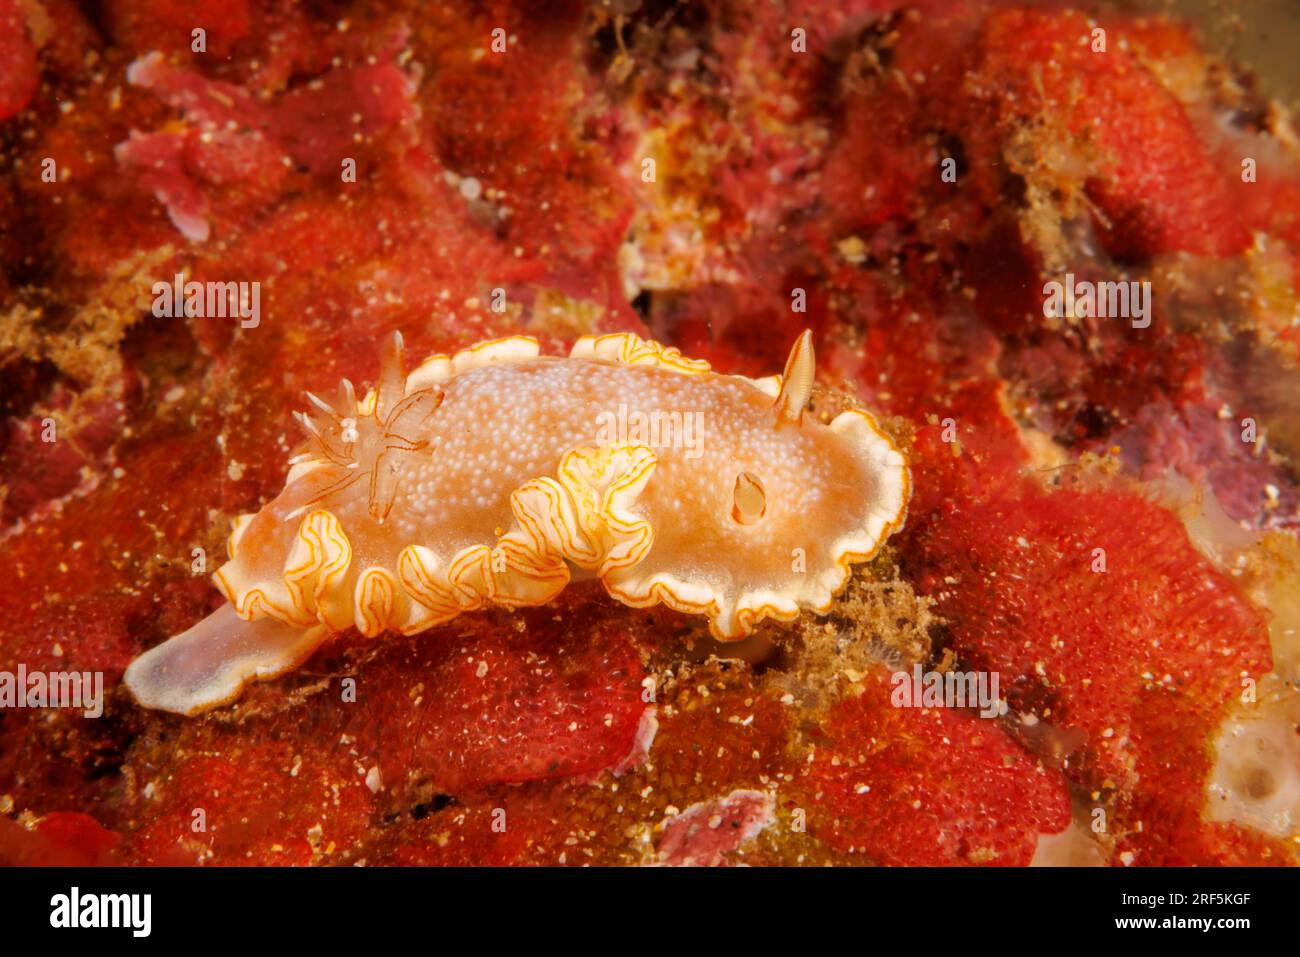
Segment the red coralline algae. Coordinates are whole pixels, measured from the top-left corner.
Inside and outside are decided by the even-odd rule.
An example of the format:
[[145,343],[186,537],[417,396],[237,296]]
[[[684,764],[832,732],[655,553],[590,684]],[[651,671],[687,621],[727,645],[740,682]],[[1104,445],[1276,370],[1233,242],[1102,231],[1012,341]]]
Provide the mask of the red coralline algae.
[[1028,865],[1040,834],[1059,833],[1070,821],[1070,800],[1063,779],[1021,749],[995,722],[951,709],[897,708],[890,703],[890,683],[884,672],[866,676],[860,694],[841,703],[828,716],[823,727],[825,742],[817,746],[807,779],[799,785],[807,803],[809,832],[842,851],[863,855],[878,864],[910,866],[969,865]]
[[[1030,734],[1075,782],[1119,806],[1111,830],[1138,844],[1161,841],[1165,832],[1199,819],[1211,758],[1207,741],[1248,678],[1258,679],[1272,667],[1264,616],[1193,548],[1181,523],[1168,511],[1133,493],[1040,489],[1033,480],[985,473],[959,500],[928,500],[933,508],[920,511],[905,550],[923,589],[940,597],[939,610],[951,623],[954,649],[964,661],[1000,672],[1011,704],[1023,724],[1051,726],[1059,735]],[[942,471],[956,471],[949,451],[931,440],[940,485]]]
[[[209,193],[221,196],[226,215],[238,217],[273,200],[287,184],[288,170],[295,167],[315,176],[327,174],[343,179],[347,163],[354,164],[371,160],[370,151],[356,149],[357,137],[368,140],[415,116],[412,79],[389,61],[332,70],[266,104],[240,86],[208,80],[200,74],[172,67],[155,50],[134,61],[127,69],[128,83],[151,91],[184,116],[182,128],[156,133],[131,132],[129,138],[115,146],[114,157],[166,206],[174,224],[187,239],[202,241],[209,237]],[[370,58],[390,61],[406,41],[401,34]]]
[[[378,649],[359,680],[387,689],[414,680],[407,695],[367,706],[368,722],[355,732],[359,743],[375,752],[383,780],[397,784],[413,768],[422,768],[441,793],[460,794],[490,785],[578,775],[614,768],[632,753],[647,704],[642,698],[643,668],[634,645],[607,621],[595,627],[570,628],[558,634],[507,633],[488,627],[458,629],[460,637],[447,643],[408,638],[398,649]],[[391,727],[407,727],[398,744],[386,741]],[[389,664],[384,660],[391,651],[404,660]],[[438,689],[458,688],[454,695]]]
[[1046,118],[1060,134],[1076,139],[1087,156],[1084,189],[1100,209],[1096,222],[1103,243],[1112,254],[1127,258],[1176,251],[1220,257],[1244,252],[1251,240],[1234,207],[1243,184],[1232,185],[1203,142],[1185,108],[1138,56],[1118,46],[1120,36],[1133,35],[1147,57],[1160,57],[1163,38],[1137,25],[1112,24],[1104,56],[1093,49],[1095,24],[1082,15],[1010,10],[992,15],[986,23],[981,41],[988,52],[974,83],[998,99],[998,120],[1006,125]]

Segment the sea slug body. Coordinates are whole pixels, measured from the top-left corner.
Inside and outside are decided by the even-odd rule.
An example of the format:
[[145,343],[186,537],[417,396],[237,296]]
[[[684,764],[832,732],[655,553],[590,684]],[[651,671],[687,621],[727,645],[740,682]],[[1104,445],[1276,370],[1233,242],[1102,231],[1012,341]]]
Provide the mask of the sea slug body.
[[573,578],[596,576],[613,598],[636,608],[662,603],[707,617],[715,637],[740,639],[765,617],[791,621],[803,608],[826,614],[855,562],[868,560],[905,519],[911,484],[906,459],[868,413],[853,408],[825,424],[804,413],[815,374],[810,332],[796,342],[783,375],[759,380],[713,373],[707,363],[628,333],[584,338],[564,357],[541,356],[535,339],[514,337],[481,343],[451,356],[435,355],[405,375],[400,335],[385,345],[378,384],[359,401],[347,379],[333,404],[309,394],[310,411],[299,416],[309,439],[291,462],[284,491],[255,514],[239,517],[229,540],[230,561],[213,575],[229,604],[131,662],[124,682],[143,706],[191,715],[230,702],[250,680],[266,680],[298,666],[331,634],[354,627],[364,636],[420,632],[487,605],[524,606],[549,603]]

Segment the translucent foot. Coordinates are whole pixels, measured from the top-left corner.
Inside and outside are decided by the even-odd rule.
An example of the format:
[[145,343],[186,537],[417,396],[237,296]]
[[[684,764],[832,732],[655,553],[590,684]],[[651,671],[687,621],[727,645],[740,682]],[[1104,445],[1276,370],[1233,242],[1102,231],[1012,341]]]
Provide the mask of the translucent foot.
[[331,633],[324,625],[305,628],[287,626],[271,619],[243,620],[228,603],[187,630],[136,658],[125,671],[124,682],[140,706],[187,715],[193,715],[233,701],[250,681],[272,679],[300,665]]

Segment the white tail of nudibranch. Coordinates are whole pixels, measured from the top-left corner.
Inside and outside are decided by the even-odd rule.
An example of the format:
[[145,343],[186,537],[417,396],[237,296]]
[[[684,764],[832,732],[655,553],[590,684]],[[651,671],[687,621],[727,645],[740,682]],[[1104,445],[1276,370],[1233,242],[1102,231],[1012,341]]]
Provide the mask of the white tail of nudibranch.
[[248,622],[240,617],[232,606],[227,603],[186,631],[149,650],[131,662],[124,675],[125,683],[141,706],[192,715],[235,699],[248,681],[270,679],[298,667],[332,632],[322,625],[306,628],[289,626],[267,617]]

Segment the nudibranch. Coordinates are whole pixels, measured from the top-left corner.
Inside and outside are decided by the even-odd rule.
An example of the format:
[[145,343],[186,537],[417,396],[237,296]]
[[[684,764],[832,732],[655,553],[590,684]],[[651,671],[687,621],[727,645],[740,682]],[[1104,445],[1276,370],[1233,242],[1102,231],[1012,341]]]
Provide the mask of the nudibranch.
[[782,375],[759,379],[713,373],[708,363],[628,333],[581,338],[566,357],[542,356],[534,338],[513,337],[484,342],[450,356],[436,354],[405,375],[400,334],[384,345],[377,385],[359,400],[347,379],[332,403],[308,393],[309,410],[297,416],[308,438],[290,463],[284,490],[257,513],[237,518],[228,545],[230,559],[213,576],[229,604],[132,661],[124,677],[130,692],[145,706],[191,715],[234,700],[247,682],[275,677],[301,664],[329,635],[354,627],[364,636],[417,633],[487,605],[531,606],[549,603],[573,578],[596,577],[612,597],[634,608],[660,603],[707,617],[716,638],[743,638],[763,618],[792,621],[803,608],[825,614],[850,575],[850,564],[867,560],[904,521],[911,487],[908,461],[868,412],[850,408],[826,424],[805,413],[816,372],[810,332],[797,339]]

